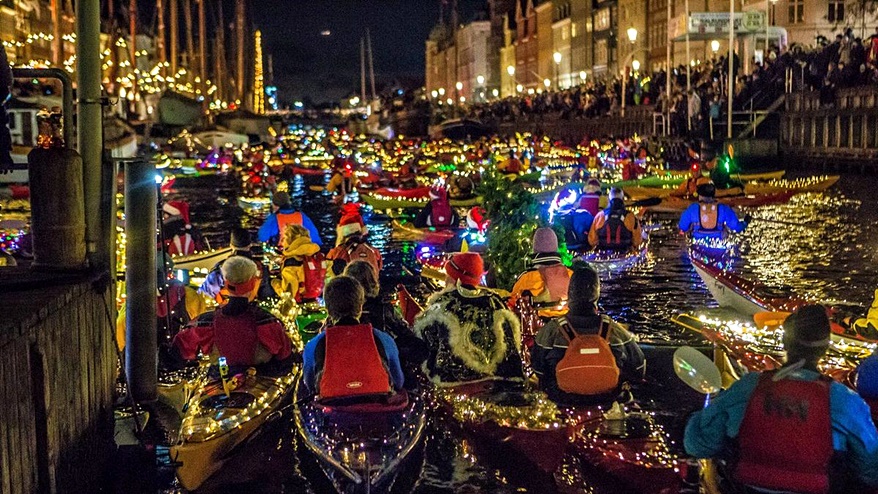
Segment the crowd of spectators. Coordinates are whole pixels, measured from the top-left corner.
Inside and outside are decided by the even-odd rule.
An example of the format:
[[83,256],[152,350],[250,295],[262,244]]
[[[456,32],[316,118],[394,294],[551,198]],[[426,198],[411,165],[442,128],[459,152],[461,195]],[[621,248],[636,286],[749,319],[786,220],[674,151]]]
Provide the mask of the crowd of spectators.
[[[878,84],[878,29],[866,41],[856,37],[850,28],[831,42],[824,37],[817,37],[817,47],[808,48],[795,44],[779,54],[775,46],[762,61],[753,60],[749,74],[743,74],[741,61],[736,53],[732,55],[734,110],[765,110],[787,90],[820,90],[822,105],[832,106],[837,89]],[[681,65],[673,69],[671,75],[672,87],[671,98],[668,102],[665,89],[666,71],[630,74],[625,88],[626,108],[633,109],[641,105],[652,105],[653,111],[668,115],[673,135],[707,136],[711,128],[724,124],[727,107],[726,100],[729,64],[726,56],[722,56],[690,66],[689,83],[691,90],[686,95],[687,79],[686,67]],[[519,95],[482,103],[474,103],[458,107],[443,105],[433,107],[437,120],[461,115],[487,122],[499,122],[550,116],[563,120],[618,115],[621,109],[622,77],[603,77],[572,87],[555,91],[528,91]]]

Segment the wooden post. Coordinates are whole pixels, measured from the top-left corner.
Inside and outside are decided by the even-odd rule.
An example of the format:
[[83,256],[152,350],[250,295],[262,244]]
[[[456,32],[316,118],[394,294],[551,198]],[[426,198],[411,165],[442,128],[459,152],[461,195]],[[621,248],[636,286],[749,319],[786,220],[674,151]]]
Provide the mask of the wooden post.
[[34,270],[47,271],[65,271],[82,269],[86,266],[85,211],[83,188],[83,160],[77,152],[71,149],[54,147],[49,149],[35,148],[28,155],[29,178],[31,190],[36,192],[31,198],[34,261],[32,265]]

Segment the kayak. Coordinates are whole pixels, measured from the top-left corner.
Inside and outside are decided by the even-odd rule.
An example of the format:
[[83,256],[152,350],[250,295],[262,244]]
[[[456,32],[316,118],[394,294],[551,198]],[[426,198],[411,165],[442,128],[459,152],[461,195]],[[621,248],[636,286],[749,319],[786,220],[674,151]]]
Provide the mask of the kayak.
[[173,256],[174,268],[177,270],[187,270],[191,272],[198,271],[209,272],[218,262],[223,260],[231,255],[232,250],[231,246],[195,253],[194,254],[183,256]]
[[[377,210],[381,210],[411,208],[423,208],[427,204],[428,200],[426,196],[422,198],[397,198],[381,196],[377,196],[374,192],[360,191],[360,199],[365,203]],[[482,196],[475,196],[467,199],[452,199],[449,201],[452,207],[457,207],[466,208],[481,205],[483,200]]]
[[504,465],[510,466],[510,459],[521,459],[529,466],[545,474],[552,474],[560,466],[574,432],[572,425],[566,422],[559,409],[543,392],[529,389],[521,383],[494,380],[476,382],[450,386],[436,386],[433,390],[433,397],[441,412],[452,418],[471,439],[487,453],[505,460]]
[[296,391],[295,423],[305,446],[316,456],[323,471],[339,492],[350,493],[389,492],[401,466],[423,440],[426,421],[424,402],[416,392],[403,391],[389,399],[387,403],[371,403],[340,406],[325,406],[315,401],[314,397],[300,381]]
[[[622,180],[603,185],[603,188],[616,187],[626,188],[627,187],[653,187],[651,188],[675,187],[682,183],[689,177],[690,173],[687,169],[679,171],[668,171],[663,174],[650,176],[634,180]],[[736,174],[732,177],[744,182],[753,181],[758,181],[777,180],[782,178],[786,173],[785,169],[771,172]]]
[[429,245],[440,246],[445,245],[447,241],[457,235],[461,229],[459,228],[438,229],[430,227],[424,228],[417,228],[411,223],[393,220],[392,225],[393,228],[392,235],[393,240],[412,241]]
[[187,403],[178,439],[170,449],[170,458],[178,465],[176,470],[177,478],[186,490],[195,490],[221,468],[233,450],[258,429],[280,405],[293,388],[295,374],[299,373],[299,366],[293,366],[288,372],[275,376],[263,375],[252,368],[229,379],[228,395],[224,389],[223,382],[205,372],[192,397]]
[[648,240],[645,240],[638,249],[634,249],[625,251],[603,250],[596,250],[583,253],[576,257],[580,260],[588,262],[598,273],[610,273],[623,271],[631,267],[644,259],[648,250]]
[[330,172],[330,168],[314,167],[309,167],[294,165],[290,167],[294,174],[303,175],[315,176],[324,175],[329,172]]
[[306,303],[299,305],[299,312],[295,320],[296,325],[303,345],[320,332],[328,315],[324,308],[315,303]]
[[[730,271],[725,270],[694,255],[690,255],[690,260],[696,271],[720,306],[731,308],[742,314],[750,317],[763,312],[772,312],[789,313],[801,306],[812,302],[787,292],[779,292],[757,282],[746,279]],[[868,338],[833,321],[831,328],[833,342],[862,349],[874,349],[878,343],[875,339]]]
[[237,200],[238,204],[242,209],[255,211],[266,210],[271,203],[271,198],[267,197],[247,197],[239,196]]
[[[791,180],[781,179],[764,182],[745,182],[743,191],[739,188],[723,189],[717,189],[716,194],[717,199],[739,195],[743,192],[744,196],[757,196],[790,192],[794,194],[800,193],[825,191],[839,180],[841,176],[816,176]],[[628,196],[635,199],[641,199],[649,197],[658,197],[665,198],[670,196],[676,189],[669,187],[660,188],[656,187],[633,186],[624,189]]]
[[[721,197],[717,198],[717,202],[734,208],[747,207],[755,207],[776,204],[782,204],[788,202],[796,192],[790,191],[755,195]],[[663,197],[658,205],[650,206],[646,207],[649,211],[657,213],[679,213],[685,211],[690,205],[698,203],[696,200],[689,199],[672,196]]]

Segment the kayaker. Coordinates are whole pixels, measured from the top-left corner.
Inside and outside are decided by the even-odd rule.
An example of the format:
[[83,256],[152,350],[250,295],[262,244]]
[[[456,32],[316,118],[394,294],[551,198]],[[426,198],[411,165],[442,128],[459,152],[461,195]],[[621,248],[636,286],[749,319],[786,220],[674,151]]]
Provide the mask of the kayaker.
[[591,246],[602,250],[625,251],[639,248],[643,240],[640,222],[633,213],[629,212],[625,207],[622,190],[614,187],[608,192],[609,203],[607,208],[599,212],[595,217],[588,234],[588,241]]
[[704,156],[706,169],[712,182],[718,190],[723,190],[725,196],[741,195],[744,194],[744,185],[740,180],[732,178],[730,168],[733,162],[732,158],[729,155],[724,157],[721,164],[714,152],[709,152]]
[[475,195],[475,185],[472,179],[468,176],[456,175],[452,175],[448,180],[448,194],[450,199],[469,199]]
[[358,184],[358,180],[354,168],[355,162],[350,158],[343,158],[335,168],[332,176],[326,187],[327,191],[342,198],[354,192]]
[[578,209],[588,211],[593,219],[597,214],[600,209],[601,183],[597,178],[589,178],[584,188],[584,192],[580,198]]
[[716,190],[712,183],[706,183],[698,186],[697,192],[698,198],[698,203],[690,205],[683,213],[678,223],[679,230],[697,240],[720,239],[724,237],[727,230],[733,232],[741,232],[746,228],[747,216],[743,222],[739,220],[734,211],[730,206],[716,202],[715,196]]
[[[577,335],[594,335],[602,337],[608,344],[615,367],[615,372],[610,365],[589,367],[578,376],[569,376],[587,386],[605,381],[608,376],[612,379],[614,371],[617,383],[643,380],[646,364],[643,353],[634,337],[628,330],[600,312],[597,305],[600,295],[600,280],[597,272],[586,263],[578,262],[573,265],[569,288],[568,313],[562,318],[553,319],[540,329],[531,350],[531,362],[542,389],[555,401],[573,403],[579,400],[579,394],[571,392],[573,387],[565,391],[559,384],[557,376],[558,365],[564,358],[571,340],[566,331],[570,328]],[[608,390],[597,387],[591,395],[606,395]],[[581,392],[590,390],[583,388],[575,391]]]
[[520,349],[521,341],[521,328],[517,317],[507,308],[500,297],[489,290],[479,287],[484,271],[483,261],[477,253],[467,252],[453,255],[444,265],[447,276],[445,288],[430,299],[424,312],[419,315],[414,327],[414,333],[426,343],[430,353],[423,367],[426,374],[436,383],[452,384],[490,379],[523,380],[523,373]]
[[530,262],[531,268],[519,276],[511,291],[510,303],[512,307],[525,292],[529,292],[540,316],[545,317],[554,317],[559,316],[567,312],[568,288],[572,271],[563,264],[559,252],[558,239],[553,229],[549,227],[541,227],[536,230],[533,237],[532,246],[533,253]]
[[855,384],[857,393],[868,404],[872,417],[873,423],[878,422],[878,354],[874,353],[861,361],[856,370],[856,377]]
[[[466,221],[466,228],[447,240],[443,246],[443,252],[460,252],[464,250],[478,252],[484,251],[486,244],[486,240],[487,229],[490,223],[485,210],[480,206],[474,206],[467,212]],[[466,242],[466,249],[462,248]]]
[[[207,309],[204,299],[193,288],[174,277],[174,263],[170,256],[162,251],[156,253],[156,274],[157,278],[156,315],[157,340],[162,355],[174,338],[187,323],[204,313]],[[124,348],[126,344],[126,304],[122,304],[118,313],[116,331],[117,343],[120,349]]]
[[878,486],[878,436],[866,403],[849,388],[819,373],[818,363],[828,350],[830,342],[830,322],[825,308],[818,305],[807,305],[800,308],[785,321],[783,343],[786,350],[786,363],[777,371],[748,373],[713,400],[709,406],[693,415],[686,426],[684,444],[687,453],[697,458],[727,458],[732,451],[730,445],[735,444],[730,476],[734,481],[764,491],[813,493],[832,492],[867,492],[858,482],[874,487]]
[[497,165],[497,169],[502,172],[508,174],[512,174],[519,175],[522,171],[522,163],[516,156],[514,151],[510,151],[509,157],[505,160],[501,162]]
[[360,397],[389,397],[394,392],[402,389],[404,381],[396,344],[388,334],[360,321],[365,298],[363,289],[355,279],[347,276],[338,276],[327,283],[324,296],[328,318],[327,328],[308,342],[303,353],[303,384],[322,401],[350,399]]
[[362,260],[370,263],[379,275],[383,266],[383,261],[380,252],[366,242],[365,236],[367,229],[356,204],[349,204],[343,211],[342,216],[337,227],[337,245],[327,254],[326,259],[331,262],[331,275],[341,275],[347,263],[357,260]]
[[281,191],[274,194],[272,198],[272,213],[267,216],[263,224],[258,231],[257,238],[259,242],[266,242],[279,245],[282,239],[281,233],[287,224],[298,224],[303,226],[309,231],[312,241],[319,246],[323,246],[318,230],[310,218],[303,212],[297,211],[293,208],[289,194]]
[[429,192],[430,201],[426,205],[418,214],[413,221],[414,226],[418,228],[436,227],[437,228],[451,228],[459,226],[460,219],[455,209],[451,206],[448,194],[444,187],[432,187]]
[[858,334],[862,336],[873,340],[878,339],[878,290],[876,290],[873,301],[865,317],[856,319],[851,324],[851,328]]
[[211,355],[212,361],[223,355],[230,366],[250,366],[267,363],[272,360],[284,360],[291,356],[291,341],[281,322],[271,314],[254,303],[261,279],[256,264],[250,259],[237,256],[226,260],[222,267],[223,276],[230,295],[229,302],[224,306],[203,314],[193,321],[174,338],[173,346],[184,360],[195,360],[200,351]]
[[[238,256],[253,260],[262,274],[263,279],[268,279],[269,275],[268,268],[253,255],[252,248],[252,237],[249,231],[243,228],[238,227],[231,230],[230,239],[231,253],[229,257]],[[220,303],[225,303],[228,298],[228,291],[224,290],[225,282],[222,273],[222,266],[226,259],[215,264],[198,290],[199,293]],[[261,284],[257,298],[263,300],[276,295],[270,284]]]
[[168,201],[162,204],[162,230],[165,248],[170,255],[190,255],[204,249],[202,237],[196,228],[190,223],[189,204],[183,201]]
[[689,171],[690,173],[687,179],[680,184],[671,194],[671,196],[689,199],[694,199],[698,197],[697,188],[700,185],[705,184],[710,182],[709,177],[704,177],[701,165],[696,162],[691,164]]
[[364,261],[355,261],[345,266],[344,275],[356,279],[364,289],[365,300],[360,318],[361,323],[367,323],[388,333],[394,340],[398,348],[401,363],[404,370],[414,369],[421,365],[427,358],[427,351],[426,344],[414,335],[413,331],[400,315],[395,304],[389,298],[381,296],[378,276],[371,264]]
[[308,230],[300,225],[291,224],[286,226],[284,233],[282,266],[280,279],[274,279],[271,283],[276,293],[280,294],[284,293],[292,295],[297,302],[314,302],[322,293],[326,269],[324,259],[320,252],[320,247],[311,241]]

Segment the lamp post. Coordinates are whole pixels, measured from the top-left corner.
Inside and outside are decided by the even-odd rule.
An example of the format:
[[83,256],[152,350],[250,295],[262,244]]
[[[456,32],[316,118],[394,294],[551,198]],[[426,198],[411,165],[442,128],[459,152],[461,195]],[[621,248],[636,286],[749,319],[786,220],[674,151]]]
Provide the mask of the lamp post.
[[720,47],[720,42],[717,40],[712,40],[710,44],[712,52],[715,60]]
[[562,54],[556,51],[553,55],[553,59],[555,63],[555,82],[556,90],[560,89],[559,76],[560,70],[560,66],[562,59]]
[[552,83],[550,79],[546,78],[545,78],[543,82],[546,89],[547,92],[550,88]]
[[463,88],[463,83],[459,81],[457,81],[455,85],[455,103],[459,103],[462,102],[460,93]]
[[[626,57],[622,65],[623,76],[621,100],[621,116],[625,117],[627,86],[627,65],[633,56],[638,51],[633,49]],[[627,34],[632,46],[636,43],[638,32],[636,28],[632,27],[627,29]]]
[[484,89],[485,77],[482,75],[478,75],[476,80],[479,88],[479,95],[482,102],[485,102]]

